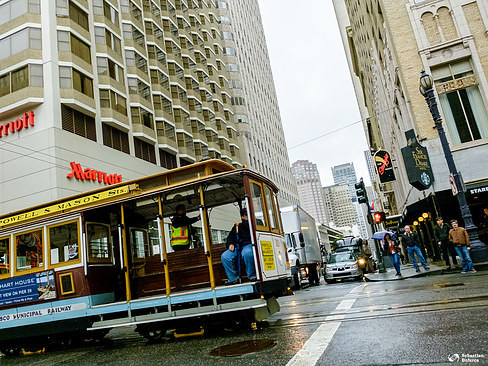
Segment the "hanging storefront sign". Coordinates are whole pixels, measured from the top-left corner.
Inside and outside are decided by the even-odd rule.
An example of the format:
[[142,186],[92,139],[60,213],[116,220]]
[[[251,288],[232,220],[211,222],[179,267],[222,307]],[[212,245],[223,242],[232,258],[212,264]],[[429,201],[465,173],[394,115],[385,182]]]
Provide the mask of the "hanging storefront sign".
[[13,121],[7,122],[0,124],[0,138],[7,136],[9,133],[12,134],[20,131],[23,129],[29,128],[30,126],[34,126],[34,111],[30,111],[25,113],[20,117]]
[[419,190],[424,190],[429,188],[433,184],[434,178],[427,149],[424,146],[420,145],[416,137],[414,129],[405,132],[406,137],[408,142],[407,146],[401,149],[404,162],[410,184]]
[[98,181],[99,183],[103,183],[109,185],[120,183],[122,182],[122,176],[119,174],[112,174],[110,175],[104,172],[88,168],[83,169],[80,164],[71,161],[70,165],[72,170],[67,176],[68,180],[74,177],[78,180],[85,181],[85,180]]
[[377,171],[381,183],[385,183],[390,182],[395,180],[395,176],[391,158],[391,156],[388,152],[383,150],[380,150],[375,153],[374,158]]

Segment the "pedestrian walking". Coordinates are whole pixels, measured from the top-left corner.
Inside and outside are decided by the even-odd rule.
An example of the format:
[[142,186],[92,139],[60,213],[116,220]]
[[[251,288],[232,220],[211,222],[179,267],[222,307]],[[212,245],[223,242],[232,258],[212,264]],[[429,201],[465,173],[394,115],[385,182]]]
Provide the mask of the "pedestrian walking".
[[479,234],[480,240],[484,242],[486,244],[488,244],[488,208],[484,207],[486,208],[483,208],[483,215],[480,222],[478,226],[479,230]]
[[410,258],[417,273],[421,271],[417,263],[415,256],[416,254],[421,264],[425,270],[429,270],[427,263],[418,245],[419,243],[418,235],[414,232],[412,232],[410,226],[406,225],[404,228],[406,233],[402,236],[403,244],[407,246],[407,251]]
[[458,255],[462,261],[462,273],[473,272],[477,271],[474,269],[472,261],[470,257],[469,250],[470,243],[469,236],[465,228],[459,226],[457,220],[451,220],[451,224],[452,228],[449,233],[449,239],[453,244]]
[[451,270],[451,266],[449,256],[451,256],[454,266],[458,266],[455,249],[449,240],[449,232],[451,228],[448,224],[444,222],[442,217],[437,217],[436,221],[437,223],[434,228],[434,236],[436,241],[442,252],[447,268]]
[[386,233],[384,237],[384,242],[387,249],[388,254],[392,260],[394,267],[396,271],[396,276],[401,276],[400,265],[400,249],[397,243],[391,238],[390,234]]

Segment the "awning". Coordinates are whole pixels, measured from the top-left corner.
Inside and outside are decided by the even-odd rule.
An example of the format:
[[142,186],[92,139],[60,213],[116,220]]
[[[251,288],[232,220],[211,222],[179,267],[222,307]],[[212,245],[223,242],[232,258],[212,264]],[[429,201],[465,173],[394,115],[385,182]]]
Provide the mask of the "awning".
[[466,184],[466,194],[470,196],[473,196],[478,195],[484,193],[488,193],[488,179],[483,179],[481,180],[475,181],[467,183]]

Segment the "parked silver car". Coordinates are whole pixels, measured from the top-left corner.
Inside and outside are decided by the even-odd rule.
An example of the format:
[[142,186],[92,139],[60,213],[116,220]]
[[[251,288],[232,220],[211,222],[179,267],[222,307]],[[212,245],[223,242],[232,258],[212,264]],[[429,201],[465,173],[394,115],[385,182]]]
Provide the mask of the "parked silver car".
[[332,283],[338,280],[349,279],[353,279],[360,280],[363,276],[363,272],[361,266],[358,262],[358,259],[354,253],[345,251],[331,254],[327,264],[325,270],[324,278],[327,283]]

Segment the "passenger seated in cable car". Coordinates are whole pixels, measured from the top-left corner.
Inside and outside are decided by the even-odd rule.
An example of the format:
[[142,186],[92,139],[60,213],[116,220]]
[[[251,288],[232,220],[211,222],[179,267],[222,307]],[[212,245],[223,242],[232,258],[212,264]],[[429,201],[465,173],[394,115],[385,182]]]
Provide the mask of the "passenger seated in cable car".
[[239,271],[240,267],[238,261],[241,257],[244,262],[247,276],[250,281],[255,281],[256,277],[255,268],[249,223],[247,214],[247,210],[244,208],[240,210],[241,218],[241,222],[234,224],[227,238],[226,245],[227,250],[222,254],[221,259],[223,265],[228,279],[227,285],[238,284],[240,275]]
[[172,218],[171,243],[172,249],[175,251],[189,249],[192,239],[195,235],[195,232],[191,225],[200,220],[200,216],[189,218],[186,214],[186,205],[181,204],[176,207],[176,215]]

